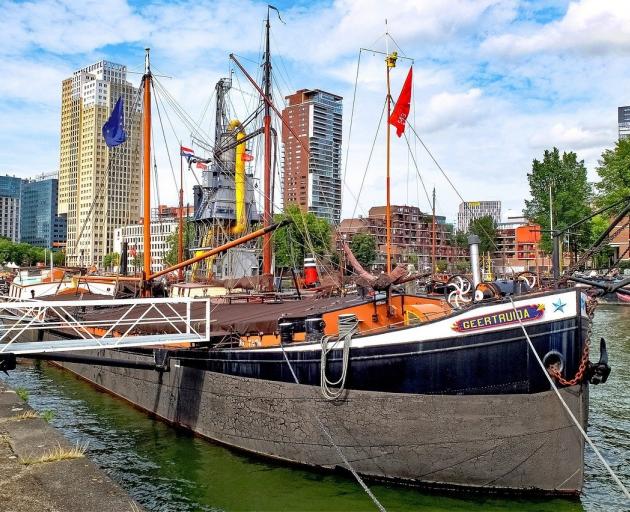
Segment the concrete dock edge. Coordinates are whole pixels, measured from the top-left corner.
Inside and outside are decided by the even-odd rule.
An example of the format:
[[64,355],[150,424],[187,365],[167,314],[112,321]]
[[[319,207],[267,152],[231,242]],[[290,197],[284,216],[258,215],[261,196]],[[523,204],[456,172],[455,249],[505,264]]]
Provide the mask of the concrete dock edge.
[[43,419],[18,396],[15,392],[0,381],[0,511],[22,512],[56,511],[63,512],[114,511],[119,512],[144,510],[125,491],[84,455],[72,458],[64,458],[76,447]]

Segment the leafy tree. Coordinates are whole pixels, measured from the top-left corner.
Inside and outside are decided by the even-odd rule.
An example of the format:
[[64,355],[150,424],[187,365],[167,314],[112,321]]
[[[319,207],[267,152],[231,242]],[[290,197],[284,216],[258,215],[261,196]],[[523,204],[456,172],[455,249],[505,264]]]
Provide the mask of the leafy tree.
[[44,249],[24,243],[15,243],[3,237],[0,241],[0,264],[14,263],[20,266],[29,266],[40,262],[44,263],[45,257]]
[[[496,250],[497,232],[497,227],[492,216],[484,216],[472,221],[469,226],[469,233],[477,235],[480,239],[479,251],[482,253],[489,252],[493,252]],[[467,236],[466,238],[466,246],[468,245]]]
[[144,262],[143,258],[143,254],[142,252],[138,252],[135,256],[133,256],[130,263],[136,273],[137,272],[142,271]]
[[377,254],[376,242],[373,236],[368,233],[357,233],[353,236],[349,245],[352,252],[362,266],[366,269],[375,261]]
[[463,248],[467,248],[468,246],[467,234],[465,232],[461,231],[457,231],[452,235],[451,240],[453,245],[457,247]]
[[303,213],[297,205],[289,205],[284,212],[275,216],[274,222],[279,222],[286,219],[291,219],[291,223],[273,232],[273,243],[275,254],[275,259],[277,267],[302,267],[305,255],[319,257],[331,255],[331,228],[327,221],[317,217],[312,213]]
[[461,273],[465,273],[470,272],[470,264],[468,261],[464,260],[457,260],[453,265],[456,272]]
[[63,250],[59,251],[54,251],[53,254],[53,262],[55,266],[61,266],[65,264],[65,252],[66,251]]
[[[591,188],[587,180],[587,171],[582,160],[578,161],[575,152],[563,152],[562,157],[555,146],[552,150],[545,150],[542,161],[533,160],[532,170],[528,175],[530,190],[531,200],[526,200],[524,214],[528,219],[540,225],[543,231],[540,246],[546,252],[551,252],[550,222],[549,217],[550,204],[549,197],[551,188],[554,230],[561,230],[589,215],[590,211],[589,205],[591,194]],[[578,249],[587,247],[590,239],[591,222],[586,222],[574,229],[574,248]]]
[[[167,239],[168,249],[163,259],[165,264],[169,267],[178,263],[179,226]],[[188,259],[187,252],[187,248],[192,247],[195,239],[195,224],[192,222],[185,222],[184,225],[183,241],[184,251],[184,259]]]
[[447,269],[448,265],[448,264],[447,260],[441,259],[436,261],[436,271],[439,272],[443,272]]
[[[597,191],[596,202],[599,207],[603,207],[611,205],[625,198],[630,197],[630,138],[625,138],[617,141],[614,149],[608,149],[603,152],[597,168],[597,172],[601,180],[594,185]],[[620,211],[623,207],[623,203],[612,210]]]
[[120,261],[120,254],[119,254],[115,252],[107,254],[103,257],[103,268],[108,269],[112,270],[114,266],[115,267],[119,265]]

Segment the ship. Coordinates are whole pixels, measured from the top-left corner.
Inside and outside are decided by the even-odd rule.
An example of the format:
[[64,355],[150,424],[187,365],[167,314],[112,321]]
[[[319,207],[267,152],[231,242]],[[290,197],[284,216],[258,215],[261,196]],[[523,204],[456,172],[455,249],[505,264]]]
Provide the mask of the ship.
[[[587,428],[589,384],[605,381],[606,365],[589,363],[590,329],[596,300],[584,288],[534,288],[516,279],[505,289],[480,281],[478,240],[470,239],[473,278],[466,287],[453,285],[454,301],[397,292],[397,285],[410,277],[398,267],[370,281],[375,293],[364,296],[304,297],[300,300],[212,301],[210,318],[204,315],[210,299],[200,300],[191,306],[197,330],[210,332],[207,339],[149,347],[34,354],[30,356],[48,359],[98,387],[171,424],[230,447],[285,462],[333,470],[341,467],[363,477],[442,489],[577,495],[584,483],[584,439],[578,427]],[[279,226],[273,224],[269,204],[265,204],[261,229],[208,250],[200,246],[194,256],[167,270],[172,272],[199,263],[260,236],[265,236],[261,285],[271,273],[269,234]],[[115,337],[123,334],[114,327],[123,314],[114,309],[76,308],[69,310],[93,334],[105,331]],[[144,319],[134,330],[141,336],[185,332],[186,325],[162,322],[159,309],[140,304],[128,317]],[[265,138],[265,197],[270,198],[271,139]],[[273,106],[266,87],[260,90],[265,114],[263,133],[269,138],[269,116]],[[46,339],[74,339],[78,335],[68,328],[47,328]],[[198,191],[202,211],[221,202],[220,195],[207,196]],[[267,15],[267,41],[263,73],[269,86],[269,19]],[[151,281],[165,274],[159,272],[140,279],[146,296]],[[150,91],[151,71],[146,58],[144,91]],[[388,77],[396,56],[386,55]],[[144,251],[145,269],[150,269],[150,251]],[[184,305],[170,307],[181,314]],[[151,151],[148,137],[143,150]],[[143,192],[149,197],[149,179]],[[567,415],[559,396],[573,416]],[[234,124],[231,133],[242,133]]]

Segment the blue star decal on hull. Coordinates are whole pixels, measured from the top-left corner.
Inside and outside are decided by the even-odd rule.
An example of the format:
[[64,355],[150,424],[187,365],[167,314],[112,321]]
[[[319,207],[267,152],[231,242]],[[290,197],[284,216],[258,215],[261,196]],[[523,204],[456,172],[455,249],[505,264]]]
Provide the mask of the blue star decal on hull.
[[555,309],[554,308],[554,312],[558,312],[564,313],[564,306],[565,308],[567,304],[562,302],[561,298],[560,300],[559,298],[557,303],[552,303]]

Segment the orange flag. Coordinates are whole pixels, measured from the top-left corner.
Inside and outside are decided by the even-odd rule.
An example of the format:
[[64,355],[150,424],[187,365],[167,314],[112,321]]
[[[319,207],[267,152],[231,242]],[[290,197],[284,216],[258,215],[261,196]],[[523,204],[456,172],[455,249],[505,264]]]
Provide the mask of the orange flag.
[[396,128],[396,133],[398,137],[401,137],[405,129],[407,118],[410,110],[410,106],[412,86],[412,68],[410,68],[402,89],[399,97],[396,103],[389,119],[389,123]]

